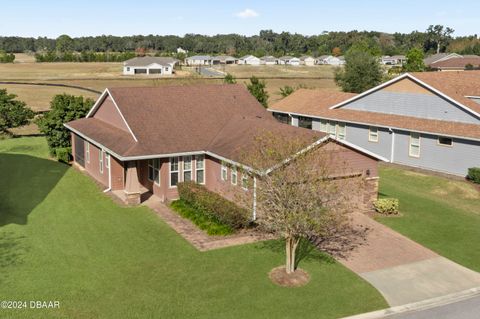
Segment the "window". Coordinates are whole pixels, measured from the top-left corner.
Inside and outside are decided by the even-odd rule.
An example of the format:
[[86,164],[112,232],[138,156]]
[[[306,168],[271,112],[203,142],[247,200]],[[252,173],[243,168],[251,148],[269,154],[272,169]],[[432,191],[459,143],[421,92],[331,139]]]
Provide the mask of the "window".
[[104,166],[103,159],[104,152],[103,150],[99,150],[99,169],[100,173],[104,174],[103,173],[103,170]]
[[221,172],[221,177],[222,181],[227,181],[228,177],[227,172],[227,167],[223,164],[222,163]]
[[369,127],[369,131],[368,140],[371,142],[377,142],[379,141],[378,128],[376,127]]
[[438,144],[442,146],[451,146],[453,145],[453,141],[452,138],[444,137],[439,136],[438,139]]
[[149,180],[154,182],[158,185],[160,185],[160,159],[152,159],[148,160],[148,178]]
[[196,179],[197,183],[202,184],[206,183],[205,182],[205,177],[204,173],[205,169],[205,159],[204,155],[197,155],[196,158]]
[[337,126],[337,138],[340,140],[345,140],[346,134],[346,127],[345,123],[338,123]]
[[302,116],[298,117],[298,126],[303,128],[312,129],[312,119],[307,117],[300,117]]
[[183,181],[187,182],[192,180],[192,156],[183,156]]
[[323,132],[327,132],[327,129],[328,121],[324,120],[320,120],[320,131]]
[[231,170],[231,184],[233,185],[237,185],[237,168],[235,167],[234,166]]
[[168,72],[169,71],[169,67],[165,67],[165,71]]
[[129,71],[130,71],[130,67],[127,67],[126,70]]
[[327,123],[327,133],[329,133],[331,135],[335,136],[336,134],[336,123],[331,121]]
[[87,163],[90,163],[90,143],[88,142],[86,142],[86,159]]
[[170,160],[170,166],[169,164],[170,172],[170,187],[176,187],[178,183],[179,175],[179,158],[177,157],[171,157]]
[[110,155],[107,153],[105,153],[105,167],[108,169],[110,166]]
[[248,190],[248,175],[244,173],[242,175],[242,189],[247,190]]
[[420,134],[411,132],[410,136],[409,155],[413,157],[420,157]]
[[287,114],[280,113],[274,112],[273,111],[273,116],[280,122],[286,124],[291,124],[291,117]]

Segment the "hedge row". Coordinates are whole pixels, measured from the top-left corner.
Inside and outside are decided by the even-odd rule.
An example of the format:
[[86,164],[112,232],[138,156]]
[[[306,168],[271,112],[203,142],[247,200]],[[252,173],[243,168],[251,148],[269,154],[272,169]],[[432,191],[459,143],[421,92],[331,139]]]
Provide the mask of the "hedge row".
[[206,214],[216,219],[220,222],[229,226],[235,229],[243,228],[249,225],[251,221],[249,212],[246,209],[242,208],[218,194],[208,190],[203,186],[193,182],[184,182],[178,184],[178,191],[180,199],[195,208],[201,210]]
[[69,52],[65,53],[59,53],[51,51],[46,53],[36,53],[35,56],[36,62],[122,62],[135,57],[137,55],[133,52],[112,53],[94,52],[89,52],[73,53]]

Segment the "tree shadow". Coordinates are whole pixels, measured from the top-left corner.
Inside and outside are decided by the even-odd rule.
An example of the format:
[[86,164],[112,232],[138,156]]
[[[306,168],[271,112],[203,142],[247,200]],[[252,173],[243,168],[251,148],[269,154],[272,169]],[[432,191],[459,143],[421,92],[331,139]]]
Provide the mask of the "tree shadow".
[[18,266],[23,263],[23,259],[28,250],[24,242],[25,236],[17,235],[13,232],[0,232],[0,275],[1,273],[0,280],[5,278],[9,271],[3,271],[10,267]]
[[0,227],[11,223],[22,225],[26,224],[28,216],[35,207],[42,202],[55,186],[65,173],[69,166],[51,160],[20,154],[0,153]]

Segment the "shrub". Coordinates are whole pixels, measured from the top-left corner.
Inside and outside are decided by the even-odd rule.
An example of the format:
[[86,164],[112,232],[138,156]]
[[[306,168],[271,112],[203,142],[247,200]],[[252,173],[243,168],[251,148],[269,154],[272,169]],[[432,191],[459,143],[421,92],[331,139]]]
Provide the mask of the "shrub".
[[388,215],[395,215],[399,213],[399,200],[395,198],[385,198],[383,199],[379,199],[374,202],[374,207],[377,212],[381,214]]
[[476,183],[480,184],[480,167],[473,167],[468,169],[468,173],[467,178],[475,183]]
[[225,224],[235,229],[237,229],[248,226],[250,222],[250,217],[247,210],[226,199],[218,194],[207,190],[204,186],[191,182],[178,183],[178,191],[180,199],[191,206],[202,211],[207,215],[217,220],[221,223]]
[[201,229],[207,232],[208,235],[228,235],[233,233],[233,229],[229,226],[221,223],[217,220],[206,214],[201,210],[195,208],[188,204],[183,200],[179,199],[180,200],[173,201],[170,205],[170,207],[183,217],[190,220]]
[[71,147],[64,147],[62,148],[56,148],[55,151],[55,155],[58,160],[59,161],[68,164],[71,158]]

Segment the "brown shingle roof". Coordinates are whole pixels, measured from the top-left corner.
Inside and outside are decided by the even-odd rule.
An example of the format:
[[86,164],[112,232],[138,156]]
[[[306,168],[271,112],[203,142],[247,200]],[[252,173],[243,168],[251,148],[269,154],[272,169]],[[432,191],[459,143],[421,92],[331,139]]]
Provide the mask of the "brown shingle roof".
[[[458,122],[444,121],[364,111],[349,110],[340,108],[331,110],[330,107],[335,105],[355,96],[355,94],[344,93],[327,90],[313,90],[301,89],[273,105],[270,110],[313,116],[330,119],[351,122],[406,129],[415,131],[419,131],[452,136],[459,136],[480,139],[480,125],[462,123]],[[435,72],[413,73],[412,75],[430,86],[438,90],[475,111],[480,113],[480,105],[464,96],[469,95],[480,95],[480,72],[476,71],[464,72]]]
[[476,67],[480,66],[480,57],[456,57],[458,58],[453,58],[441,61],[435,62],[430,65],[433,68],[446,69],[453,68],[460,69],[464,69],[467,64],[470,64]]
[[322,133],[294,127],[277,122],[267,110],[241,85],[195,85],[191,86],[166,86],[151,88],[110,88],[109,92],[138,141],[134,140],[132,135],[109,124],[93,117],[68,122],[67,126],[98,142],[122,157],[156,155],[203,151],[208,151],[235,161],[241,161],[241,151],[251,146],[254,141],[254,135],[264,130],[291,137],[296,136],[304,136],[309,139],[326,135]]

